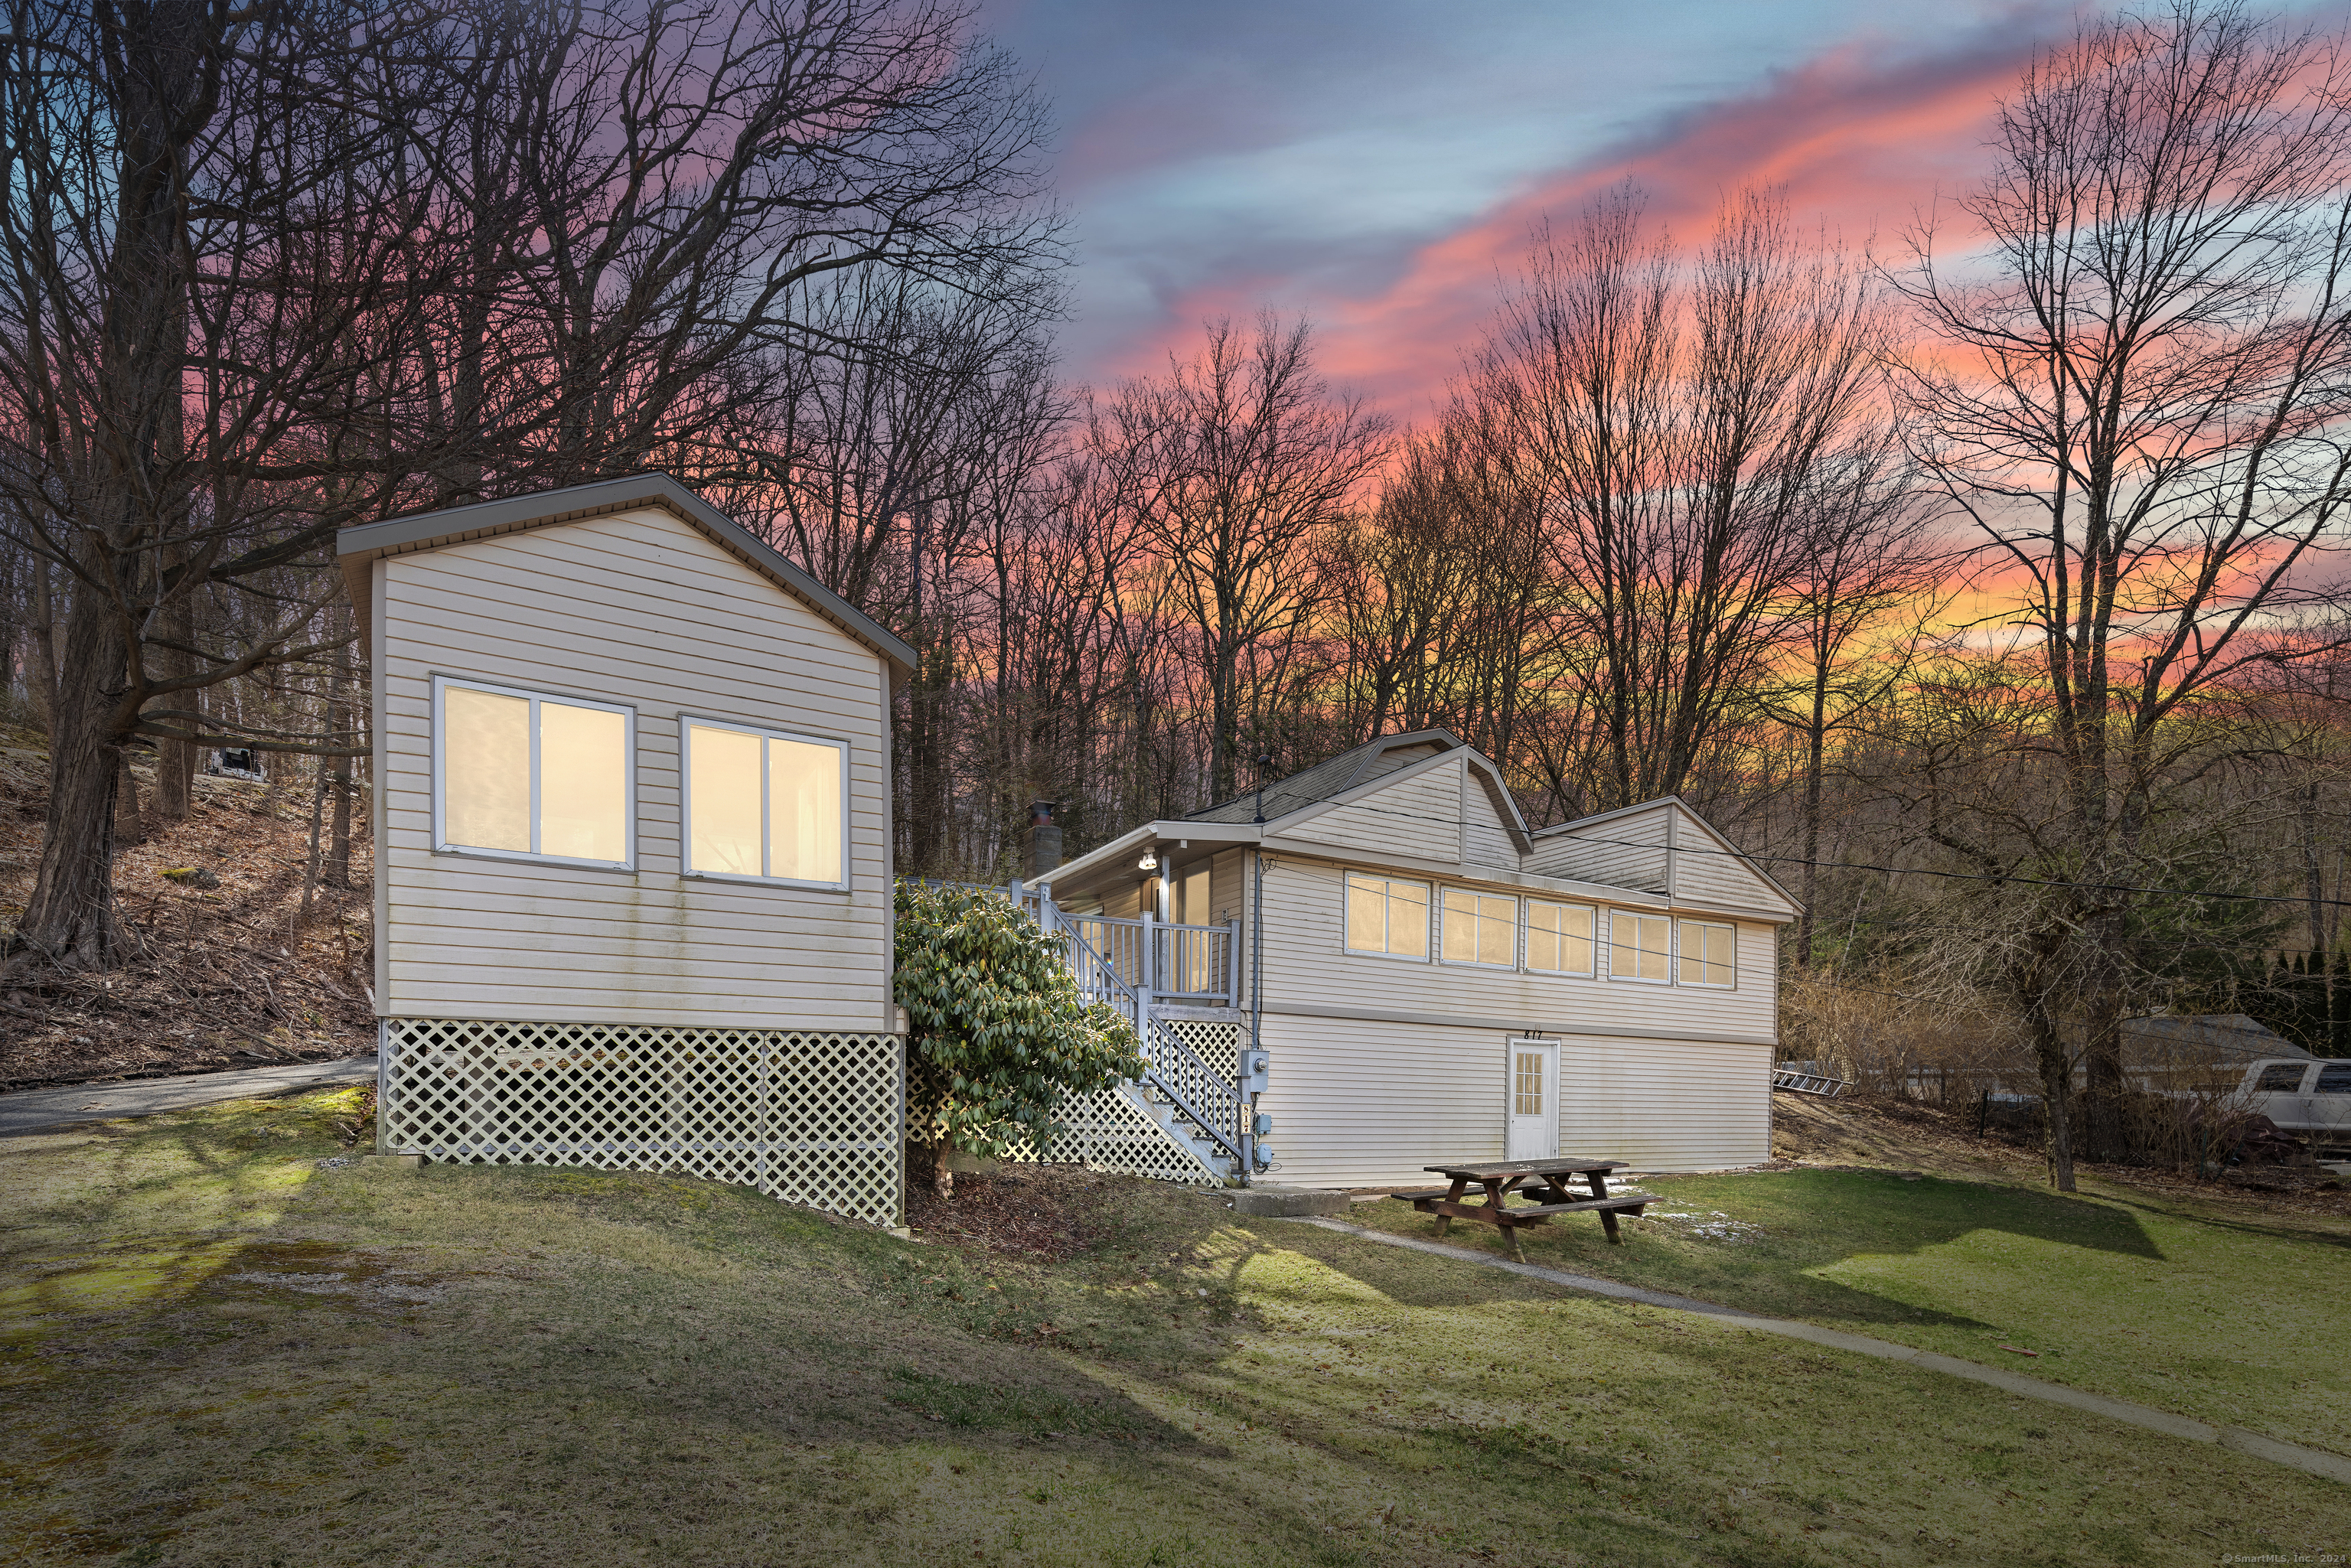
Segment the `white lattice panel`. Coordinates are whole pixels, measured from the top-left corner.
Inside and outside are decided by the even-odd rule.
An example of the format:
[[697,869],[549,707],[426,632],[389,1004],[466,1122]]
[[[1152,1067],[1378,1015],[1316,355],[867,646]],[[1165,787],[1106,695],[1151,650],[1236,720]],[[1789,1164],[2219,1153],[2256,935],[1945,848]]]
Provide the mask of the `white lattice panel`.
[[747,1185],[776,1197],[881,1225],[900,1223],[903,1043],[897,1035],[392,1019],[383,1030],[381,1115],[384,1149],[438,1161],[539,1164],[677,1172]]
[[[1050,1145],[1044,1157],[1050,1161],[1079,1163],[1092,1169],[1194,1186],[1222,1186],[1224,1176],[1207,1166],[1167,1133],[1121,1088],[1115,1086],[1066,1102],[1059,1115],[1068,1130]],[[1037,1156],[1024,1145],[1015,1149],[1014,1159],[1032,1160]]]
[[1160,1022],[1207,1064],[1228,1080],[1238,1080],[1240,1025],[1233,1022],[1160,1019]]

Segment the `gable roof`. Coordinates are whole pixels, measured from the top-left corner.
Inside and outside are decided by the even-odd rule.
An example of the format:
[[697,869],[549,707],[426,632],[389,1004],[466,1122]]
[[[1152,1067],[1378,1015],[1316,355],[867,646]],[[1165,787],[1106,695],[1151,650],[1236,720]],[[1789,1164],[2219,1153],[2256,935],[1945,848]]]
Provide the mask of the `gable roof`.
[[[1408,761],[1391,758],[1392,752],[1430,745],[1439,753],[1469,748],[1446,729],[1437,728],[1376,737],[1263,787],[1263,817],[1268,822],[1334,799],[1363,783],[1399,769]],[[1258,820],[1259,792],[1253,789],[1186,816],[1183,821],[1249,823]]]
[[1711,840],[1718,852],[1760,880],[1787,903],[1792,911],[1801,911],[1802,906],[1792,893],[1768,872],[1754,858],[1726,837],[1677,795],[1669,795],[1536,830],[1531,837],[1538,841],[1571,833],[1582,836],[1583,831],[1618,819],[1663,809],[1677,810],[1681,818],[1694,825]]
[[369,563],[380,556],[412,553],[548,525],[647,507],[664,510],[684,522],[886,660],[901,676],[913,674],[915,650],[669,475],[655,471],[498,500],[400,517],[343,528],[336,548],[363,638],[371,636]]

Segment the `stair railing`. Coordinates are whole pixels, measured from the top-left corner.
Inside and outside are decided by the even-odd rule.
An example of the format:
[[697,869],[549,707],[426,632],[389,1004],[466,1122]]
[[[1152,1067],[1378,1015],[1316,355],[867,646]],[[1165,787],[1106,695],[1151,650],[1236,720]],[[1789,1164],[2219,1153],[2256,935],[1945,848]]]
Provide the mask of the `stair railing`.
[[[1160,1092],[1240,1167],[1245,1165],[1243,1129],[1249,1107],[1239,1087],[1204,1060],[1151,1009],[1153,969],[1171,955],[1159,952],[1159,938],[1177,934],[1155,921],[1091,921],[1110,935],[1117,928],[1140,928],[1129,959],[1138,971],[1135,984],[1125,978],[1119,964],[1105,958],[1050,899],[1049,884],[1014,883],[1004,892],[1061,946],[1084,1003],[1107,1002],[1134,1028],[1146,1071],[1142,1082]],[[1221,966],[1230,989],[1238,991],[1238,921],[1213,934],[1222,939],[1222,965],[1203,952],[1193,965],[1211,974]],[[976,887],[982,884],[946,883],[939,885]]]
[[1040,925],[1064,947],[1082,999],[1107,1002],[1134,1027],[1146,1070],[1144,1083],[1159,1091],[1235,1162],[1243,1161],[1242,1122],[1248,1107],[1238,1086],[1220,1074],[1150,1009],[1144,994],[1133,986],[1069,923],[1060,920],[1049,901],[1041,906]]

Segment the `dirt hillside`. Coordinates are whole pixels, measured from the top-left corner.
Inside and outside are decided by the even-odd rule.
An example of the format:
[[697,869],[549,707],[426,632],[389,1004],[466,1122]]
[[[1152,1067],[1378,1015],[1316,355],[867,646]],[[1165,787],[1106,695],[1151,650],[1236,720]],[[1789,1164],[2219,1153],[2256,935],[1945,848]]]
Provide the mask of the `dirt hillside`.
[[[200,775],[189,820],[151,832],[119,856],[115,885],[128,950],[122,967],[102,977],[36,972],[0,990],[0,1089],[340,1057],[371,1051],[371,862],[364,821],[355,822],[350,887],[318,887],[308,927],[297,929],[308,852],[311,794],[308,762],[285,763],[277,786]],[[29,895],[40,851],[48,759],[38,734],[0,733],[0,932],[12,930]],[[149,799],[150,770],[135,766],[142,800]],[[165,871],[210,873],[174,880]]]

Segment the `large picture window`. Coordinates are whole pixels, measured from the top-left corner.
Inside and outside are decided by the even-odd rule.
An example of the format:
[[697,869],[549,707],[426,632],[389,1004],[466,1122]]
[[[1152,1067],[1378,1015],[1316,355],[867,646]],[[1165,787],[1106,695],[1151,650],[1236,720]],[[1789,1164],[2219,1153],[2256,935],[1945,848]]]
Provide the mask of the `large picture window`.
[[1670,981],[1670,924],[1667,918],[1613,911],[1609,915],[1610,953],[1609,976],[1614,979],[1665,984]]
[[1429,884],[1350,873],[1346,878],[1346,946],[1350,951],[1426,959],[1429,949]]
[[435,678],[436,848],[444,852],[532,856],[623,870],[633,865],[632,800],[633,714],[629,708],[449,678]]
[[1736,929],[1730,925],[1686,921],[1680,923],[1678,977],[1682,984],[1731,988],[1736,981]]
[[1445,962],[1504,967],[1516,965],[1518,904],[1514,897],[1485,894],[1455,886],[1442,890],[1441,915],[1441,953]]
[[775,881],[836,888],[847,886],[845,831],[846,747],[842,743],[715,721],[684,720],[687,818],[685,868],[688,874]]
[[1570,905],[1531,900],[1527,904],[1525,964],[1528,970],[1591,977],[1594,971],[1594,911],[1587,906]]

